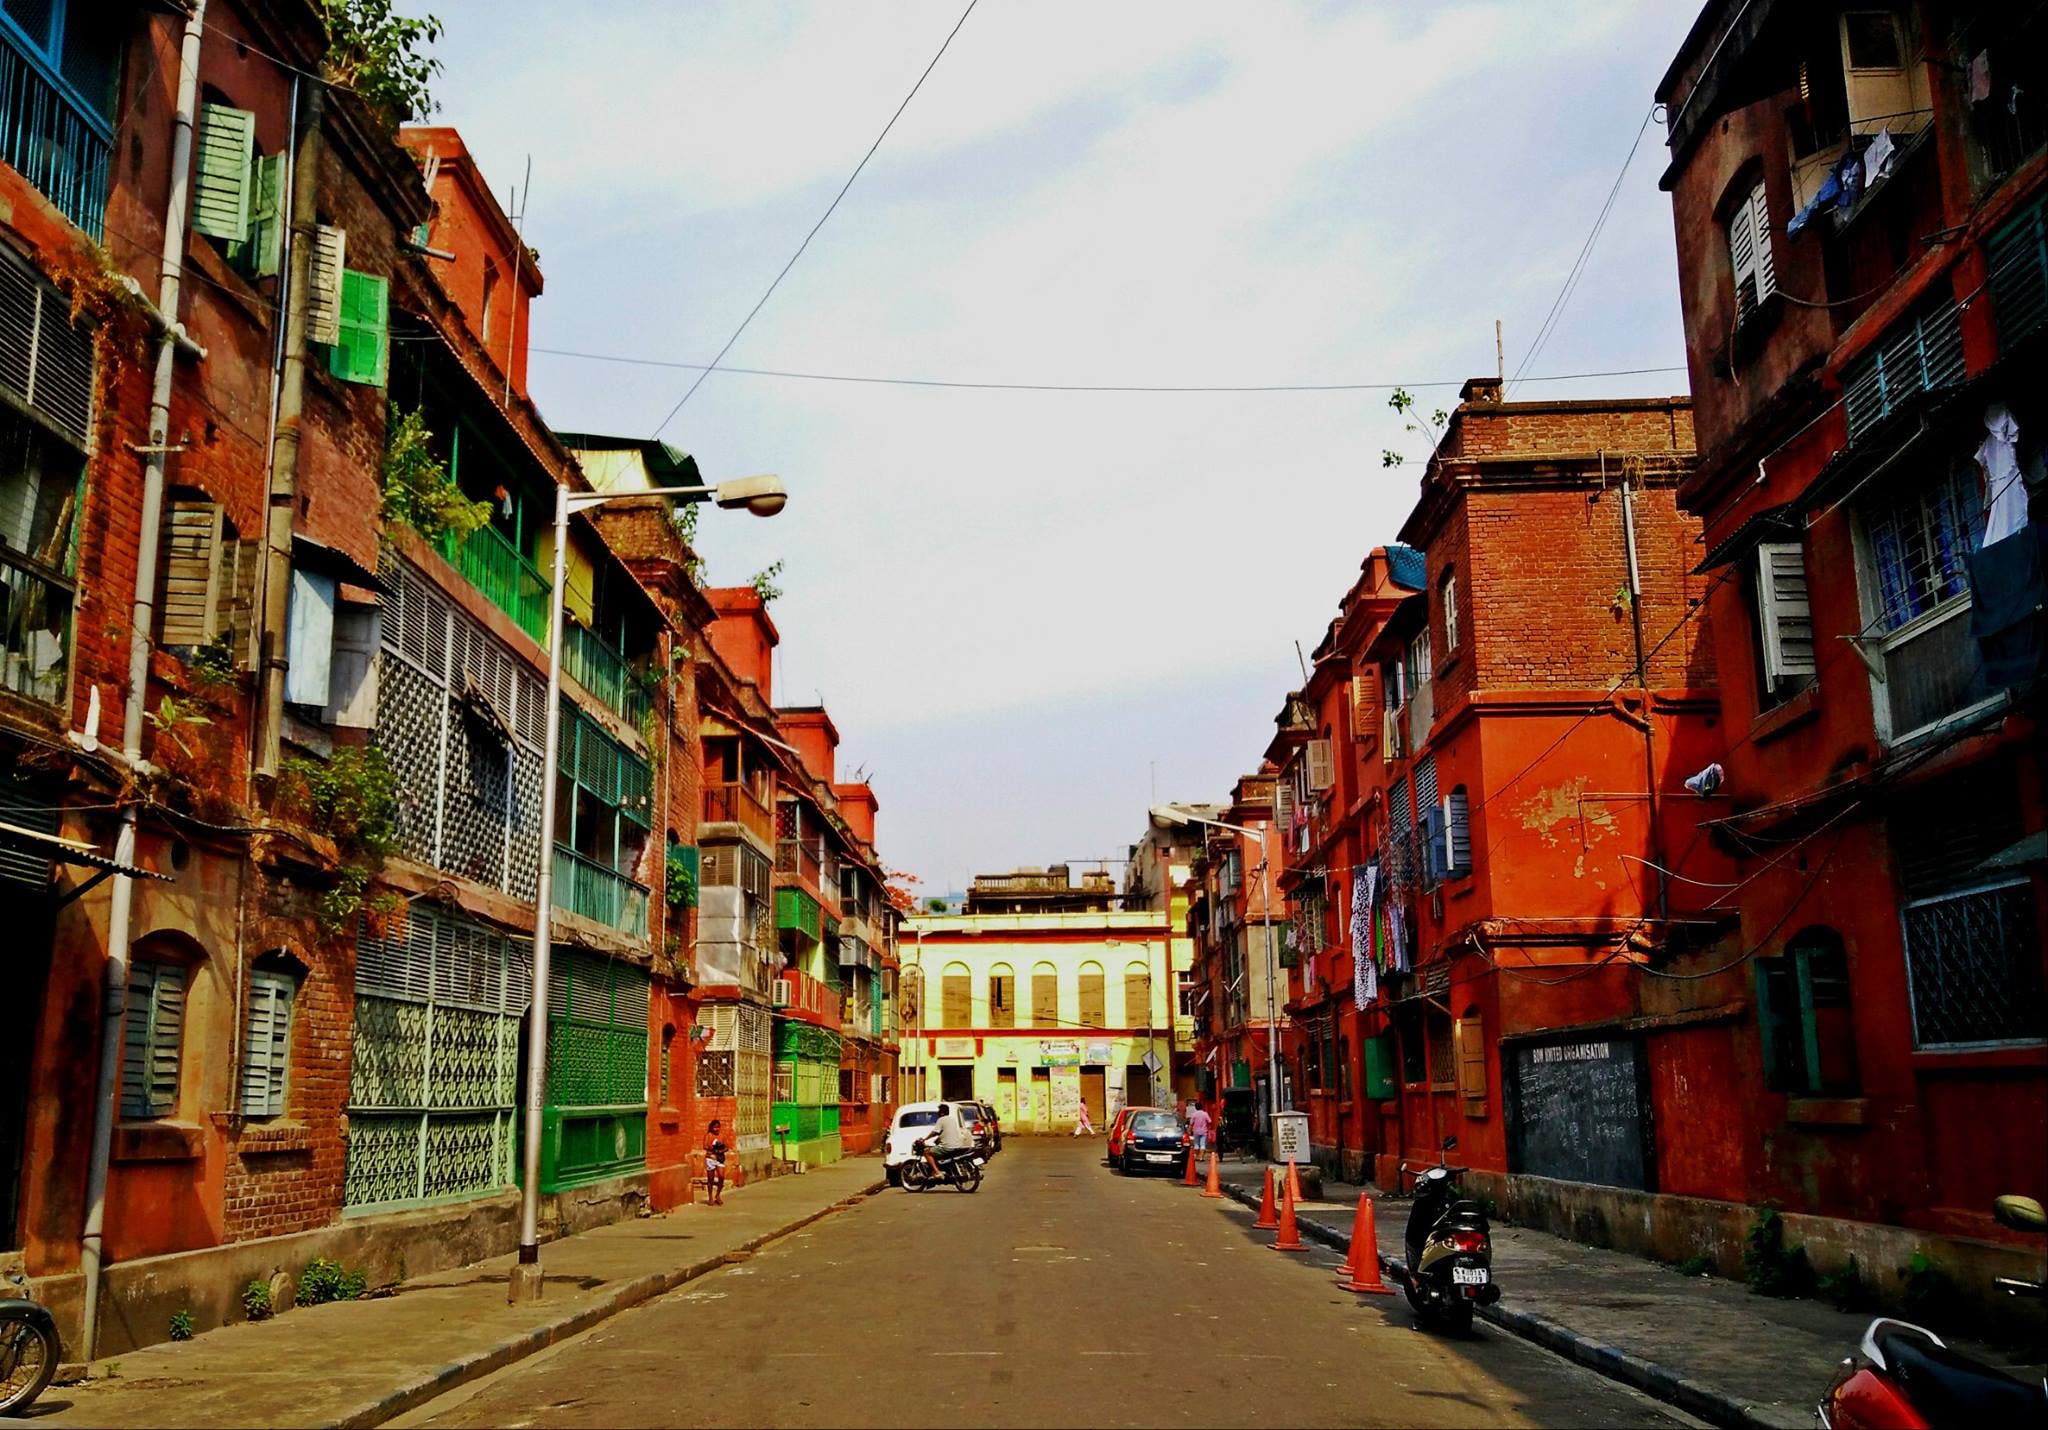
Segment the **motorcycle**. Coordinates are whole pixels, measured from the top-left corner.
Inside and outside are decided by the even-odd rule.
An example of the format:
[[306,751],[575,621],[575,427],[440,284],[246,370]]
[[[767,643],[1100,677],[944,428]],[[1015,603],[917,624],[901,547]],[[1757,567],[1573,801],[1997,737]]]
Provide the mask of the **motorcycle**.
[[[1952,1350],[1931,1331],[1894,1318],[1873,1319],[1863,1336],[1858,1357],[1845,1358],[1815,1411],[1822,1430],[1944,1430],[1949,1427],[2048,1423],[2048,1379],[2031,1385]],[[2034,1198],[1999,1196],[1994,1205],[1995,1219],[2017,1231],[2048,1232],[2048,1215]],[[2009,1295],[2039,1298],[2048,1293],[2048,1283],[1999,1276],[1995,1283]]]
[[1419,1174],[1406,1232],[1406,1259],[1401,1276],[1404,1292],[1420,1323],[1462,1333],[1469,1332],[1476,1307],[1498,1301],[1501,1293],[1491,1274],[1490,1227],[1479,1203],[1458,1196],[1458,1178],[1470,1169],[1446,1165],[1443,1155],[1457,1146],[1456,1137],[1444,1139],[1438,1164]]
[[901,1184],[907,1191],[920,1192],[941,1181],[965,1193],[976,1192],[981,1183],[985,1161],[973,1147],[933,1151],[934,1137],[925,1137],[914,1145],[916,1156],[903,1164],[900,1173]]
[[[59,1342],[51,1312],[31,1299],[21,1298],[0,1299],[0,1416],[17,1414],[35,1401],[51,1381],[59,1361]],[[25,1286],[25,1278],[17,1274],[11,1278],[18,1287]]]

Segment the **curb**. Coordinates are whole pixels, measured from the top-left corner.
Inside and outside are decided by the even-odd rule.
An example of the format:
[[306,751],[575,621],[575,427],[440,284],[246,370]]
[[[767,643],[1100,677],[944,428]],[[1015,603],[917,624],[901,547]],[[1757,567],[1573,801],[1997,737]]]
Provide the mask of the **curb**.
[[[1616,1381],[1624,1383],[1709,1422],[1735,1430],[1783,1430],[1788,1421],[1771,1418],[1767,1408],[1727,1394],[1662,1365],[1592,1339],[1550,1319],[1498,1303],[1475,1308],[1479,1318]],[[1351,1235],[1304,1217],[1297,1221],[1303,1237],[1349,1254]],[[1228,1198],[1255,1210],[1260,1202],[1246,1189],[1226,1182],[1222,1188]],[[1382,1274],[1398,1279],[1406,1274],[1402,1260],[1379,1253]]]
[[887,1182],[879,1179],[859,1191],[748,1240],[733,1249],[674,1270],[642,1276],[620,1284],[602,1299],[551,1322],[443,1366],[427,1377],[342,1413],[334,1423],[345,1430],[363,1430],[383,1423],[459,1387],[526,1358],[695,1279],[753,1255],[763,1247],[881,1191]]

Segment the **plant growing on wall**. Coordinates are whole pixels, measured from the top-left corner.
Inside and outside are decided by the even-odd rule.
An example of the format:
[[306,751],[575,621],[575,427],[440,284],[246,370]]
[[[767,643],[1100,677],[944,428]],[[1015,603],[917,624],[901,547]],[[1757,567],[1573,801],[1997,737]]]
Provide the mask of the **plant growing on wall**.
[[[1426,419],[1414,410],[1415,398],[1403,388],[1397,387],[1388,399],[1388,405],[1402,418],[1404,431],[1423,437],[1433,453],[1441,441],[1443,430],[1449,415],[1444,409],[1436,409],[1431,417]],[[1395,449],[1382,449],[1383,467],[1397,467],[1404,464],[1405,456]]]
[[194,1334],[194,1324],[190,1310],[181,1309],[170,1314],[168,1327],[169,1339],[175,1342],[191,1340]]
[[323,894],[316,908],[316,920],[323,931],[331,935],[345,932],[357,914],[367,907],[374,918],[390,918],[404,905],[394,894],[380,894],[366,903],[364,895],[373,874],[397,843],[398,778],[377,747],[336,749],[325,761],[294,758],[284,763],[281,803],[309,826],[333,838],[343,861],[332,886]]
[[1757,1210],[1747,1231],[1743,1260],[1746,1279],[1753,1292],[1772,1297],[1794,1297],[1806,1294],[1812,1283],[1811,1271],[1803,1247],[1785,1245],[1785,1230],[1782,1218],[1776,1210],[1766,1207]]
[[698,906],[698,886],[683,845],[669,845],[666,861],[664,889],[667,903],[673,908],[694,908]]
[[431,544],[451,537],[461,539],[486,524],[490,517],[490,503],[466,498],[440,458],[432,451],[432,437],[419,410],[403,411],[394,406],[389,411],[381,470],[383,519],[408,526]]
[[765,606],[780,598],[784,594],[782,588],[776,583],[784,568],[784,560],[778,559],[754,575],[750,580],[750,584]]
[[322,9],[329,47],[322,61],[326,79],[354,90],[390,127],[429,115],[437,108],[430,85],[443,66],[423,51],[441,38],[444,26],[434,15],[415,18],[395,14],[391,0],[323,0]]
[[148,717],[154,728],[167,739],[188,759],[195,758],[195,752],[185,737],[197,727],[211,725],[210,719],[167,693],[160,698],[157,708]]

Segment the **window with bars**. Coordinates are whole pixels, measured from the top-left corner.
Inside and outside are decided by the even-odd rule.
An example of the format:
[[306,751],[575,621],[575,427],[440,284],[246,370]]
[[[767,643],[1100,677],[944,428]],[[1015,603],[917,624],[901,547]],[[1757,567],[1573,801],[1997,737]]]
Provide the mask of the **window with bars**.
[[181,965],[138,958],[131,962],[127,987],[121,1091],[121,1116],[125,1119],[167,1118],[177,1113],[187,972]]
[[1864,546],[1865,633],[1879,644],[1874,688],[1883,735],[1898,741],[1990,697],[1976,643],[1968,632],[1969,588],[1968,563],[1981,518],[1973,467],[1959,460],[1939,480],[1898,484],[1865,504],[1859,512]]

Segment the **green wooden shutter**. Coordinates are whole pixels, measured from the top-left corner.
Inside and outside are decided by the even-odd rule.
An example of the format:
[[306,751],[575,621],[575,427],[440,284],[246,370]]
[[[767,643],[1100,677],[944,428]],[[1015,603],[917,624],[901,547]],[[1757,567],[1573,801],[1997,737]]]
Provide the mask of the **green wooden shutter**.
[[284,1114],[289,1054],[289,1038],[296,984],[289,976],[268,970],[251,973],[247,1025],[245,1029],[242,1112],[249,1117],[276,1117]]
[[1766,1087],[1775,1089],[1781,1086],[1784,1073],[1779,1056],[1778,1020],[1782,1011],[1773,1007],[1772,981],[1766,959],[1753,959],[1752,964],[1760,1054]]
[[388,279],[346,269],[342,276],[338,340],[330,352],[330,372],[346,381],[382,387],[386,379],[388,344]]
[[254,160],[251,181],[252,196],[248,240],[231,247],[229,257],[255,276],[273,276],[280,273],[284,219],[282,211],[283,195],[284,155],[260,156]]
[[247,111],[210,103],[202,105],[195,164],[192,227],[199,232],[236,243],[249,238],[252,204],[255,114]]
[[1802,1066],[1793,1083],[1794,1091],[1817,1092],[1821,1089],[1821,1061],[1811,967],[1808,950],[1788,951],[1787,958],[1792,965],[1798,997],[1799,1039]]
[[121,1114],[124,1118],[142,1119],[168,1116],[176,1112],[185,986],[185,970],[174,965],[137,961],[131,964],[124,1032]]

